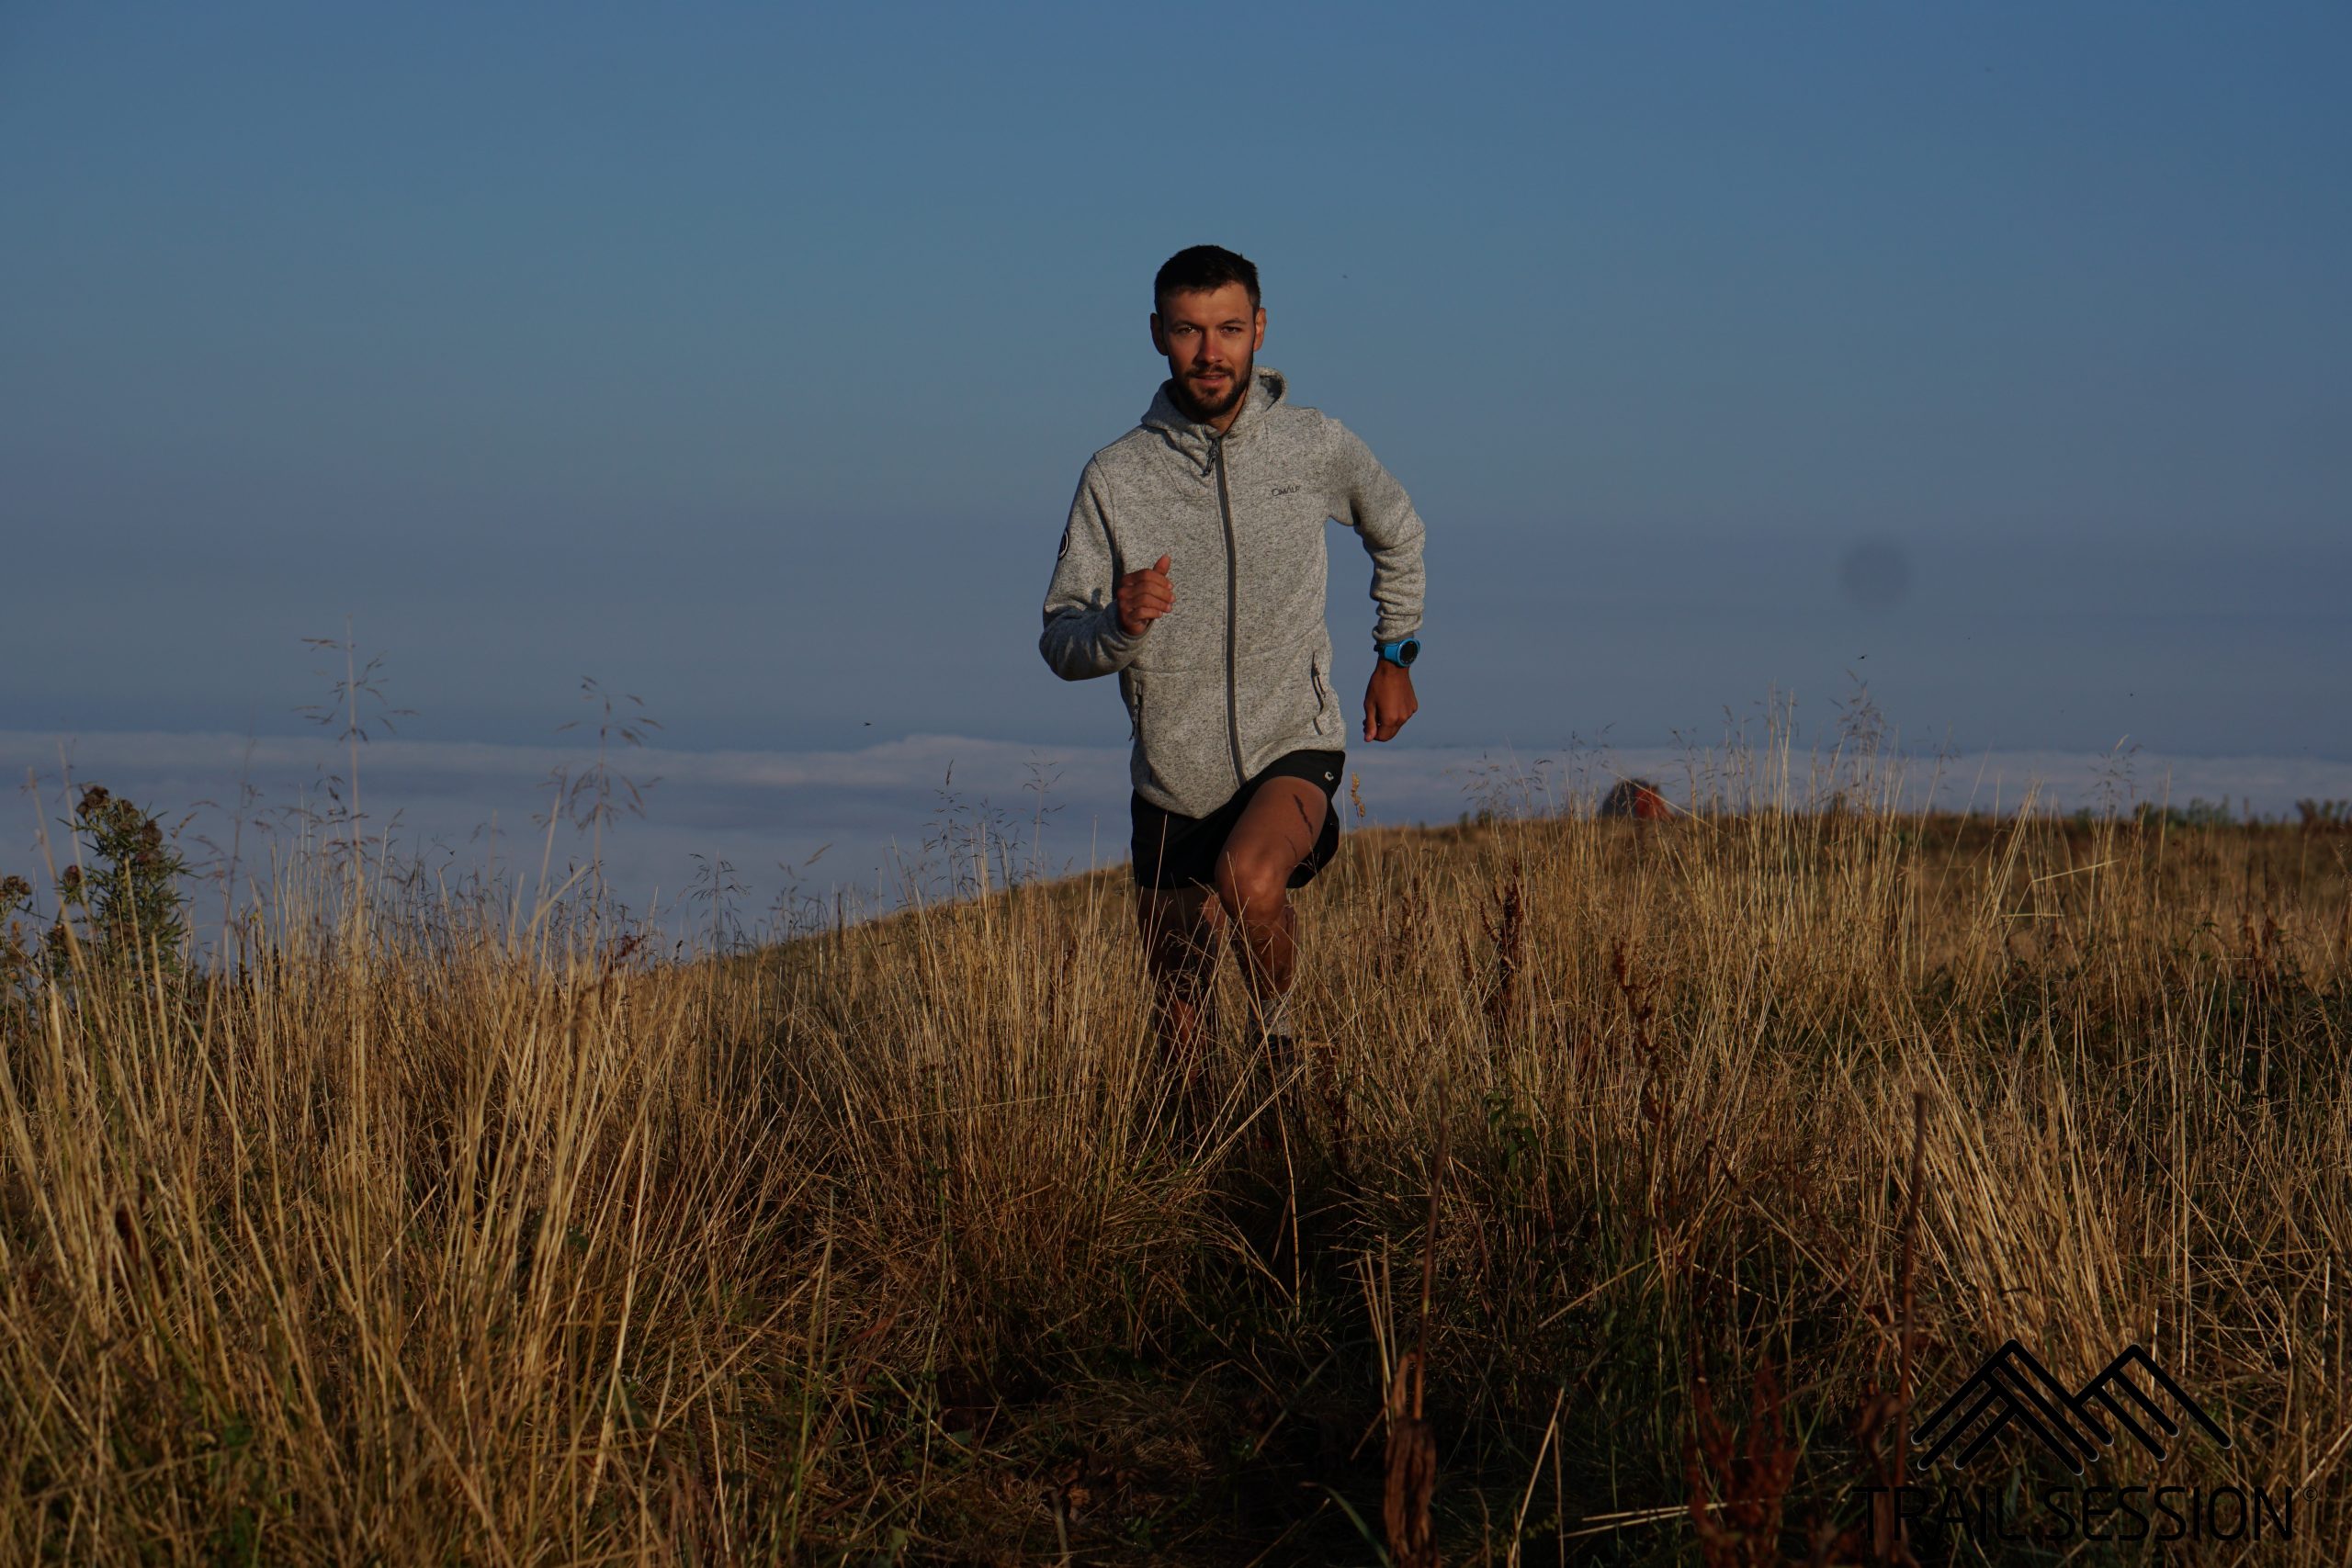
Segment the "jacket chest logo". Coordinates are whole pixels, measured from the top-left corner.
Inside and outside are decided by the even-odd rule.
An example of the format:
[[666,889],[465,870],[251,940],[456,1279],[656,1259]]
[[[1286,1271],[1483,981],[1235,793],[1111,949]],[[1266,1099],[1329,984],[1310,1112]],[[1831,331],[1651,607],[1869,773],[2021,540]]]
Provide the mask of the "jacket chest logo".
[[1271,497],[1278,498],[1295,493],[1303,487],[1299,484],[1295,483],[1272,486],[1268,492]]

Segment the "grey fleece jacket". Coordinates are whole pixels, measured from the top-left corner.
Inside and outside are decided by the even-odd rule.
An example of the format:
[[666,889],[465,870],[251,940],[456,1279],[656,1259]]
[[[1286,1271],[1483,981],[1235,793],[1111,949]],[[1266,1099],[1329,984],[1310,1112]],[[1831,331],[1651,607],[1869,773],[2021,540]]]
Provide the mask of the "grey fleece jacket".
[[[1225,435],[1181,412],[1164,382],[1137,427],[1094,455],[1081,473],[1045,604],[1040,652],[1057,675],[1073,681],[1117,673],[1131,721],[1133,788],[1146,800],[1181,816],[1204,817],[1227,801],[1249,777],[1293,749],[1344,750],[1351,721],[1332,686],[1332,649],[1325,621],[1328,520],[1354,527],[1374,561],[1374,645],[1418,632],[1423,605],[1422,523],[1404,491],[1350,430],[1316,410],[1285,401],[1286,378],[1259,365],[1243,408]],[[1150,567],[1166,553],[1174,606],[1135,637],[1119,626],[1114,595],[1118,577]]]

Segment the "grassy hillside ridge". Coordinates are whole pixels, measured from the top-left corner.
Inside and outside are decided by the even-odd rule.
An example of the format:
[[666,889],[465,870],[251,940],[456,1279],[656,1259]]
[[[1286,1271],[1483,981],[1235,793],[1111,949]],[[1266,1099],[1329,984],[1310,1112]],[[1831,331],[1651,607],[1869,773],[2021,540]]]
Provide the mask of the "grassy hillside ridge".
[[1381,1530],[1384,1398],[1428,1298],[1426,1393],[1438,1445],[1434,1522],[1447,1562],[1871,1562],[1859,1487],[1889,1474],[1904,1321],[1927,1403],[2012,1335],[2073,1383],[2142,1342],[2233,1434],[2227,1452],[2189,1442],[2165,1474],[2297,1487],[2301,1537],[2263,1562],[2328,1562],[2346,1496],[2343,1268],[2352,1258],[2345,1049],[2352,1026],[2352,889],[2345,836],[2276,828],[1897,816],[1866,787],[1821,810],[1712,810],[1665,825],[1541,818],[1435,830],[1357,829],[1301,903],[1301,1021],[1327,1047],[1274,1101],[1236,1050],[1207,1157],[1170,1135],[1124,868],[902,912],[762,952],[663,962],[575,912],[533,924],[320,856],[291,863],[233,927],[225,966],[183,972],[97,932],[15,973],[0,1019],[0,1555],[21,1561],[1373,1562]]

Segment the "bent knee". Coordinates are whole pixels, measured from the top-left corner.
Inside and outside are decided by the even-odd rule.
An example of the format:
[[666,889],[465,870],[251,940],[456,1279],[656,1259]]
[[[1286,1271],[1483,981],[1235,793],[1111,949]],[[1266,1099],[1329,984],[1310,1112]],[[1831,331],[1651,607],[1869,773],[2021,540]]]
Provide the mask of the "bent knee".
[[1286,899],[1288,868],[1262,856],[1229,856],[1220,859],[1216,874],[1216,893],[1227,912],[1238,919],[1253,921],[1271,918],[1281,910]]

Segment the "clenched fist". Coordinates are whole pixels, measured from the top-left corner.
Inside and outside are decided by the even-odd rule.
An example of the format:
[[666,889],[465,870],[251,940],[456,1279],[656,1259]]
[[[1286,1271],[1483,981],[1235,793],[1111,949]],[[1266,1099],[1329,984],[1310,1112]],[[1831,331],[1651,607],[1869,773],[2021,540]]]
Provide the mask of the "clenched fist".
[[1408,670],[1384,660],[1377,660],[1367,688],[1364,704],[1364,739],[1384,742],[1392,739],[1419,709]]
[[1171,610],[1173,604],[1172,587],[1168,575],[1170,557],[1164,553],[1153,567],[1121,576],[1115,587],[1115,602],[1120,627],[1128,637],[1139,637],[1147,631],[1151,622]]

